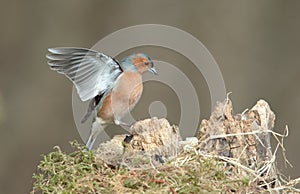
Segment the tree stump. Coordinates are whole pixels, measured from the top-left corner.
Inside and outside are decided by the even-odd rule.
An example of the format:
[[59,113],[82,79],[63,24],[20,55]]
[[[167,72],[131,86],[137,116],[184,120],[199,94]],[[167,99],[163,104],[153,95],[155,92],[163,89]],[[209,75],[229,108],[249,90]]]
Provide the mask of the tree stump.
[[258,184],[262,185],[267,183],[266,187],[275,188],[277,181],[277,170],[274,162],[272,162],[273,156],[270,141],[270,134],[274,126],[275,116],[267,102],[263,100],[259,100],[254,107],[249,110],[245,111],[241,114],[234,115],[231,99],[227,98],[223,103],[218,102],[209,120],[202,120],[198,136],[199,140],[199,147],[202,152],[208,153],[235,159],[236,162],[258,173],[261,179],[258,180]]

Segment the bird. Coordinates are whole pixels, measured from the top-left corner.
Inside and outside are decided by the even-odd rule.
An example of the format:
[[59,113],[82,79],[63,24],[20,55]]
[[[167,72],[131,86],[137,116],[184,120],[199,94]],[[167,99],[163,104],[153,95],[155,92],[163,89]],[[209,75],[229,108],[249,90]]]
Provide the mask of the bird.
[[105,54],[91,49],[72,47],[48,48],[49,53],[46,55],[50,69],[64,75],[72,81],[81,100],[82,101],[90,101],[86,112],[81,121],[83,124],[93,113],[93,119],[89,137],[86,146],[90,151],[92,149],[96,139],[99,134],[109,124],[113,123],[117,125],[129,125],[121,120],[124,116],[132,110],[140,99],[143,91],[142,74],[148,71],[156,75],[158,75],[152,60],[146,53],[134,53],[127,56],[119,62],[118,60]]

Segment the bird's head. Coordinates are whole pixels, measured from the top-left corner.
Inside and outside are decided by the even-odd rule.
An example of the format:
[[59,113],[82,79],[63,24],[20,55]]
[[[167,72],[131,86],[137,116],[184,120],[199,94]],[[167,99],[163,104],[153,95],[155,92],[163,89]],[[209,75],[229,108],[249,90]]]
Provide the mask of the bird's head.
[[146,54],[142,53],[136,53],[126,57],[122,60],[121,65],[126,72],[126,70],[137,71],[142,74],[143,73],[147,71],[148,71],[156,75],[157,75],[156,69],[154,68],[154,64],[150,57]]

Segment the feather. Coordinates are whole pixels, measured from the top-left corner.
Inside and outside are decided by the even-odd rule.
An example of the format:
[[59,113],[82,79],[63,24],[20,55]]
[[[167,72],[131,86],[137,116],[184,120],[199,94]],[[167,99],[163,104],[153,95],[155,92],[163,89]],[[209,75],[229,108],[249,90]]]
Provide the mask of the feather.
[[51,53],[45,56],[49,59],[48,63],[51,69],[59,73],[63,74],[70,79],[73,83],[81,100],[86,101],[92,99],[99,94],[100,95],[106,91],[111,89],[114,85],[116,80],[122,72],[122,70],[118,62],[114,59],[102,53],[93,50],[82,48],[62,47],[57,48],[50,48],[47,50]]

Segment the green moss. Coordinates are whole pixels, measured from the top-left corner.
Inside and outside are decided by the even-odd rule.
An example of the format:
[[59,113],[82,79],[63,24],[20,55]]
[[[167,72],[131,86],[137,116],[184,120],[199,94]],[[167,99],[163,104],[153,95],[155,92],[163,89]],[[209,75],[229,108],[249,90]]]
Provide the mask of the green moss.
[[96,165],[95,157],[93,152],[86,149],[84,146],[80,145],[76,142],[71,142],[72,146],[77,150],[69,154],[66,154],[61,151],[59,147],[54,147],[55,151],[43,156],[42,160],[38,166],[38,170],[37,174],[34,174],[33,177],[35,181],[32,193],[39,191],[43,193],[66,193],[73,191],[84,192],[90,189],[89,184],[84,181],[87,177],[91,177],[91,180],[93,180],[93,176],[99,171],[97,163]]
[[[216,158],[208,158],[195,154],[195,152],[183,152],[176,158],[167,162],[162,166],[156,168],[135,170],[130,170],[123,167],[113,168],[108,166],[103,162],[95,158],[94,152],[86,149],[83,145],[73,142],[72,145],[76,150],[69,154],[64,153],[56,146],[54,151],[44,156],[38,167],[37,173],[32,176],[35,180],[33,187],[32,193],[126,193],[205,193],[246,192],[259,191],[257,187],[253,186],[253,181],[256,177],[243,171],[243,176],[237,172],[243,169],[233,170],[229,168],[227,163]],[[265,190],[260,191],[265,192]]]
[[124,180],[124,187],[130,188],[135,190],[142,186],[142,183],[139,181],[135,179],[129,179],[131,178]]

